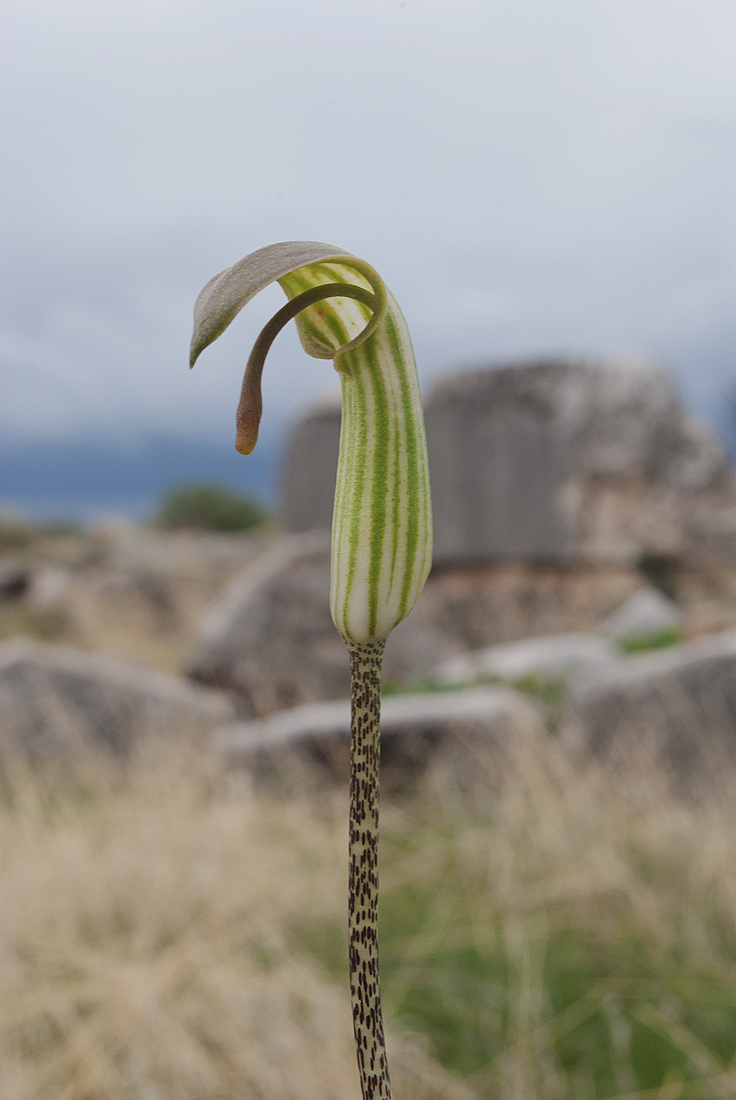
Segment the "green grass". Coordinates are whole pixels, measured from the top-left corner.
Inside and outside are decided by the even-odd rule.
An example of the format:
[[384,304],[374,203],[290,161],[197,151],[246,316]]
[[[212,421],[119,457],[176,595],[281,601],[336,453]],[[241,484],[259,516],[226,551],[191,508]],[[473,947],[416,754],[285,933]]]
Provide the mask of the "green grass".
[[642,635],[634,635],[617,640],[617,647],[623,655],[633,654],[666,648],[676,644],[681,641],[680,631],[675,628],[667,628]]
[[[556,928],[540,930],[533,917],[519,923],[516,940],[500,918],[479,928],[467,913],[445,924],[447,942],[427,951],[409,982],[403,973],[406,957],[413,955],[406,931],[408,925],[417,936],[431,921],[431,902],[413,892],[411,897],[396,895],[385,901],[383,912],[383,963],[386,995],[403,1024],[429,1037],[431,1049],[446,1068],[493,1086],[503,1060],[510,1050],[525,1058],[535,1082],[535,1095],[548,1095],[542,1076],[554,1066],[554,1076],[569,1083],[586,1078],[593,1083],[596,1098],[661,1087],[668,1073],[681,1081],[697,1080],[712,1067],[723,1073],[733,1058],[736,1015],[731,974],[699,973],[697,967],[685,968],[674,952],[651,955],[640,935],[621,936],[613,944],[591,929]],[[707,1050],[701,1066],[690,1066],[686,1045]],[[679,1029],[688,1037],[684,1046]]]
[[402,684],[387,680],[383,686],[382,695],[386,697],[417,693],[442,693],[455,692],[481,686],[511,686],[524,693],[532,695],[544,702],[555,703],[562,701],[567,693],[564,681],[548,678],[540,674],[532,673],[517,678],[505,678],[497,675],[481,673],[469,680],[447,683],[430,676],[422,677],[408,684]]

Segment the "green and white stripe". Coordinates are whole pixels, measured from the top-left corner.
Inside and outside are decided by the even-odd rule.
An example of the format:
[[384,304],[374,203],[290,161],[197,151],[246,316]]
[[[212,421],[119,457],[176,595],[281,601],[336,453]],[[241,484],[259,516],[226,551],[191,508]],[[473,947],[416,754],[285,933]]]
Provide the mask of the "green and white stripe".
[[348,282],[375,295],[375,308],[348,297],[333,297],[307,307],[296,317],[300,338],[307,353],[318,358],[333,358],[342,382],[343,412],[332,533],[331,612],[337,627],[348,643],[364,644],[384,639],[413,607],[430,570],[432,530],[427,454],[421,400],[413,351],[406,323],[394,298],[376,272],[364,262],[333,247],[312,242],[288,242],[263,249],[216,276],[202,291],[195,307],[195,330],[192,346],[192,364],[204,347],[219,335],[248,300],[268,283],[277,280],[292,301],[317,286]]

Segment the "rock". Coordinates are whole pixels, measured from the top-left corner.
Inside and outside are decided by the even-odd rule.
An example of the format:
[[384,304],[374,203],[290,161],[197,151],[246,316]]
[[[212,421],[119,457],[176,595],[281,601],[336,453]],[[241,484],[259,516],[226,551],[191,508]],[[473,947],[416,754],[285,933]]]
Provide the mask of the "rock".
[[569,372],[562,363],[540,366],[458,372],[438,382],[429,395],[425,409],[434,511],[434,562],[454,565],[502,559],[565,560],[573,557],[575,545],[573,528],[557,501],[558,492],[571,475],[567,441],[555,427],[555,407]]
[[490,647],[442,664],[435,669],[434,675],[442,684],[468,683],[485,676],[494,676],[512,681],[524,677],[537,675],[546,679],[569,681],[607,666],[620,657],[612,641],[594,634],[570,633],[537,638],[526,639],[506,645]]
[[31,574],[29,569],[21,563],[12,559],[0,559],[0,602],[16,599],[24,595],[28,589],[31,581]]
[[683,615],[675,603],[656,589],[649,587],[637,591],[601,623],[598,628],[601,633],[615,639],[644,637],[665,631],[675,631],[682,625]]
[[[684,415],[669,374],[642,357],[629,356],[598,362],[552,360],[457,372],[437,382],[427,398],[425,410],[434,511],[435,565],[458,566],[516,559],[526,562],[634,562],[642,555],[695,555],[705,560],[736,556],[736,529],[728,518],[736,496],[723,445],[716,436]],[[341,414],[336,402],[319,406],[298,421],[289,448],[282,493],[284,522],[289,531],[330,527]]]
[[439,663],[461,655],[465,648],[457,638],[453,638],[434,618],[434,609],[431,598],[425,599],[421,593],[419,600],[410,614],[389,635],[384,653],[383,668],[384,683],[407,685],[418,678],[424,676]]
[[[334,626],[329,609],[330,573],[330,541],[327,532],[314,532],[282,538],[237,578],[203,623],[200,642],[187,664],[186,673],[197,681],[234,692],[244,717],[261,717],[298,704],[343,698],[350,694],[349,660],[345,644]],[[393,632],[387,644],[383,667],[385,680],[402,683],[461,649],[427,616],[415,611]]]
[[158,628],[172,633],[191,622],[192,612],[200,616],[210,600],[250,562],[256,559],[270,543],[268,537],[257,533],[237,535],[203,532],[155,532],[136,530],[112,542],[105,568],[91,579],[99,599],[118,605],[135,605],[147,611]]
[[341,401],[339,390],[334,399],[327,399],[312,408],[298,420],[292,431],[288,442],[282,475],[281,516],[287,530],[296,533],[318,529],[330,531],[331,526],[341,423]]
[[736,631],[728,631],[669,649],[627,658],[591,676],[574,688],[571,695],[572,713],[563,735],[563,742],[576,752],[598,754],[612,761],[626,761],[636,766],[641,757],[663,763],[675,777],[685,781],[733,776],[736,763]]
[[[518,564],[433,572],[410,615],[389,636],[384,661],[384,682],[407,686],[428,676],[441,664],[473,654],[479,650],[521,641],[525,644],[503,657],[503,667],[563,679],[615,651],[610,639],[590,637],[596,626],[641,588],[642,576],[632,567],[600,565],[540,566]],[[314,532],[275,539],[261,556],[237,577],[206,618],[187,665],[188,676],[206,684],[233,692],[243,718],[259,718],[299,704],[345,698],[349,692],[349,665],[346,649],[331,620],[329,609],[329,537],[326,532]],[[708,582],[722,614],[729,615],[736,588],[719,587],[711,574]],[[704,624],[727,625],[702,603],[700,621]],[[701,599],[697,585],[684,601],[686,606]]]
[[[618,607],[642,585],[642,578],[635,568],[614,565],[534,565],[527,563],[505,563],[473,568],[438,570],[431,575],[412,615],[421,615],[465,653],[531,638],[558,634],[595,631],[600,621]],[[427,671],[440,662],[436,659]]]
[[235,716],[230,700],[218,693],[194,687],[182,679],[153,672],[117,660],[40,644],[23,639],[0,644],[0,760],[5,767],[14,757],[32,761],[75,761],[100,751],[108,757],[122,759],[152,736],[175,738],[198,737]]
[[27,598],[29,610],[59,612],[65,617],[67,642],[82,649],[102,652],[126,660],[148,664],[167,672],[179,670],[181,654],[190,648],[203,616],[228,583],[268,546],[274,535],[257,533],[240,535],[181,532],[159,532],[116,523],[90,531],[75,561],[55,561],[34,570],[33,581]]
[[688,560],[697,566],[736,562],[736,494],[716,493],[700,493],[693,501],[686,518],[687,526]]
[[632,561],[643,553],[680,553],[687,548],[689,507],[696,495],[717,486],[727,491],[727,464],[724,448],[712,434],[689,421],[682,412],[670,376],[644,358],[628,357],[598,363],[554,361],[461,372],[439,381],[425,404],[435,516],[435,563],[456,563],[494,559]]
[[329,537],[324,531],[283,538],[236,579],[203,623],[200,643],[187,664],[186,673],[196,681],[235,692],[242,715],[258,717],[301,703],[344,697],[349,694],[349,664],[346,648],[333,623],[329,612]]
[[42,611],[55,608],[61,606],[70,589],[73,582],[73,574],[70,569],[56,566],[45,566],[34,573],[28,593],[28,603],[32,609]]
[[[541,710],[521,695],[508,688],[475,688],[464,691],[387,697],[382,701],[381,738],[381,790],[402,791],[430,772],[450,774],[460,787],[467,790],[477,782],[491,783],[511,760],[515,752],[531,746],[546,734]],[[303,788],[330,780],[346,788],[349,781],[350,701],[342,701],[297,707],[258,722],[236,724],[217,731],[213,743],[228,761],[246,766],[256,779],[286,781]]]

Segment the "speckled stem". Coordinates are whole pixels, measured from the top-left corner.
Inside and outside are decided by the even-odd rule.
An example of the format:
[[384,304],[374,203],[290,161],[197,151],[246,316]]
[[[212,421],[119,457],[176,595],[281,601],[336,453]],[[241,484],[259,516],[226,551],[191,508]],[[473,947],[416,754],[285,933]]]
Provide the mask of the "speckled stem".
[[350,643],[351,677],[351,773],[349,839],[349,958],[353,1021],[363,1100],[390,1100],[391,1095],[382,1019],[378,959],[377,910],[379,889],[378,874],[378,844],[381,666],[385,642],[381,641],[362,645]]

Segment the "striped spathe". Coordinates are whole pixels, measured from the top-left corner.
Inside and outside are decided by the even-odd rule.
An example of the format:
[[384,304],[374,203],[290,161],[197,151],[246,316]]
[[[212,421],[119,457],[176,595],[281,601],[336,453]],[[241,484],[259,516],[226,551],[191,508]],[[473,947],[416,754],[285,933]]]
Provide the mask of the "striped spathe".
[[[408,327],[393,296],[372,266],[334,246],[312,242],[283,242],[257,251],[211,279],[199,295],[195,307],[191,362],[226,328],[251,297],[274,280],[280,283],[292,305],[283,311],[285,320],[294,315],[305,352],[317,358],[332,358],[341,378],[343,409],[332,533],[331,609],[335,623],[346,642],[360,645],[380,641],[410,612],[424,584],[431,565],[432,523],[426,440],[416,366]],[[260,409],[260,373],[264,351],[257,365],[247,369],[239,413],[238,449],[248,452],[255,446]]]

